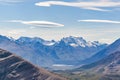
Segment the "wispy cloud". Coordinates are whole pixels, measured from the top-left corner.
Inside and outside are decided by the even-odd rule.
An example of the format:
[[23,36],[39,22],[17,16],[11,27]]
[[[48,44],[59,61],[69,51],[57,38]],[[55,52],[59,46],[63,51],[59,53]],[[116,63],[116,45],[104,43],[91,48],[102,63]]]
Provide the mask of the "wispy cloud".
[[84,2],[79,2],[81,1],[77,2],[71,2],[57,1],[47,1],[35,3],[36,7],[37,6],[49,7],[53,5],[66,6],[76,7],[84,9],[94,10],[99,11],[110,11],[103,8],[111,8],[120,7],[120,2],[116,2],[103,0],[102,1],[98,1]]
[[43,27],[47,28],[58,27],[63,27],[65,25],[58,23],[46,21],[30,21],[16,20],[12,20],[7,22],[14,22],[24,24],[26,25],[37,26],[45,28]]
[[0,4],[11,4],[20,3],[25,1],[27,0],[0,0]]
[[116,21],[108,20],[99,20],[93,19],[89,19],[87,20],[78,20],[78,22],[86,22],[99,23],[109,23],[116,24],[120,24],[120,21]]
[[10,5],[22,3],[26,1],[29,1],[27,0],[0,0],[0,5]]

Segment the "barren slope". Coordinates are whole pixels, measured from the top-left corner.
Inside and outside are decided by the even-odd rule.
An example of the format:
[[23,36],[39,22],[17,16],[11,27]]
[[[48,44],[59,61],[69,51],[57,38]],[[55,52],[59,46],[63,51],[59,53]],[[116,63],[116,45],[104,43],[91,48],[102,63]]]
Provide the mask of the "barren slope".
[[18,57],[15,55],[11,53],[4,50],[0,49],[0,80],[67,80],[64,78],[60,77],[57,75],[51,73],[41,68],[39,68],[26,61],[19,57]]

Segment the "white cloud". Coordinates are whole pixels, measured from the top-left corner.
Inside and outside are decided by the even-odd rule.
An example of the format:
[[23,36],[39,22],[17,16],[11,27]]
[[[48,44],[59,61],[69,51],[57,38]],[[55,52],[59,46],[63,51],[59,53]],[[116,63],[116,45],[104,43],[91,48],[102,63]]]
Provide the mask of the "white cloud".
[[84,9],[94,10],[99,11],[110,11],[108,10],[103,9],[106,8],[111,8],[120,7],[120,2],[116,2],[104,0],[100,1],[96,1],[88,2],[79,2],[81,1],[77,2],[71,2],[57,1],[47,1],[35,3],[36,7],[37,6],[49,7],[53,5],[66,6],[76,7]]
[[108,20],[97,20],[93,19],[89,19],[87,20],[78,20],[78,22],[86,22],[99,23],[111,23],[116,24],[120,24],[120,21],[116,21]]
[[36,28],[36,26],[43,27],[44,29],[44,27],[48,28],[57,27],[63,27],[65,25],[58,23],[46,21],[30,21],[16,20],[12,20],[7,22],[17,22],[22,24],[34,26],[32,28],[35,26]]
[[0,2],[7,3],[14,3],[23,2],[25,0],[0,0]]

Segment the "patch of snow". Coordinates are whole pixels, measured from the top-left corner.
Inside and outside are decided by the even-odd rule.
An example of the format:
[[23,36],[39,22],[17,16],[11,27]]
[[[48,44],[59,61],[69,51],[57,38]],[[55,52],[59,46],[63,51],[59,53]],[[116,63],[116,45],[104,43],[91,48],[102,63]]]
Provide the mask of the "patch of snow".
[[70,46],[75,47],[79,46],[78,45],[74,43],[71,43]]
[[56,43],[52,42],[47,42],[42,45],[51,46],[55,44]]
[[7,59],[11,57],[13,57],[13,55],[10,55],[10,56],[2,58],[0,58],[0,61],[2,61]]

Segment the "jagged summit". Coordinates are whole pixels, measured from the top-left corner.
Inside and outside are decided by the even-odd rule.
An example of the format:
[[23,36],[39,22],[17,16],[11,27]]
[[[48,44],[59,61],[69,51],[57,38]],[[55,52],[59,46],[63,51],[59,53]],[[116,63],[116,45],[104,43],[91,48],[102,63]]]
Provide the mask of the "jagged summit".
[[95,47],[103,44],[98,41],[92,41],[94,42],[89,41],[86,41],[83,37],[79,37],[69,36],[70,37],[65,37],[60,40],[61,41],[50,40],[52,41],[45,40],[41,38],[37,37],[29,38],[31,37],[21,37],[15,41],[21,42],[25,42],[23,43],[28,42],[34,42],[32,43],[37,42],[44,44],[42,45],[47,45],[48,43],[51,44],[59,43],[63,42],[67,45],[70,45],[76,47],[74,46],[88,47]]
[[26,43],[32,44],[30,43],[41,43],[41,44],[50,46],[55,44],[56,42],[53,40],[50,41],[42,39],[43,38],[35,37],[32,38],[28,37],[21,37],[15,41],[20,42],[27,44]]
[[62,39],[60,40],[63,41],[67,44],[74,47],[80,46],[81,47],[96,47],[101,45],[103,44],[98,41],[92,41],[94,42],[89,41],[86,41],[83,37],[79,37],[69,36],[70,37],[65,37]]
[[40,38],[36,37],[32,38],[28,37],[19,37],[21,38],[17,39],[17,41],[25,42],[26,41],[32,42],[33,41],[43,42],[44,40]]

